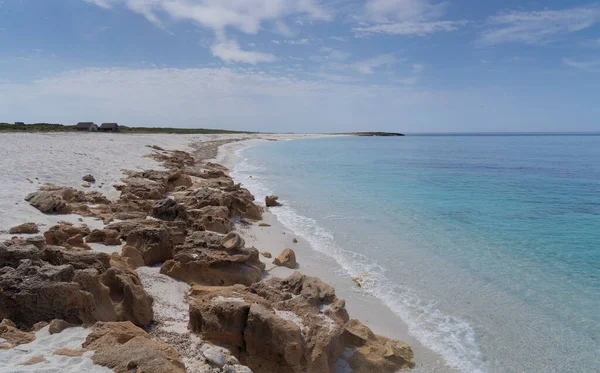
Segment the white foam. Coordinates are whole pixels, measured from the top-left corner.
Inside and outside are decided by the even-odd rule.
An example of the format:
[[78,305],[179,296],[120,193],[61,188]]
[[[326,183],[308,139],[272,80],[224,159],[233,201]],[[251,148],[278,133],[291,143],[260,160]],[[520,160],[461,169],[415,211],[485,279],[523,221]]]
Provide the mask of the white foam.
[[[357,276],[365,273],[369,274],[361,284],[362,289],[379,299],[404,321],[410,334],[420,341],[424,346],[440,354],[450,367],[466,373],[482,373],[487,371],[473,327],[465,321],[442,312],[431,302],[424,302],[413,289],[397,284],[390,283],[384,267],[364,255],[341,248],[335,241],[333,233],[319,225],[316,220],[299,214],[294,208],[293,201],[280,199],[283,205],[271,211],[283,225],[306,240],[312,248],[333,258],[345,270],[344,277]],[[244,156],[244,152],[249,146],[236,151],[240,161],[234,165],[232,176],[252,192],[258,201],[264,200],[264,196],[274,194],[274,186],[270,185],[267,180],[249,172],[258,172],[268,169],[266,165],[253,164],[254,160]],[[330,214],[328,219],[338,219],[338,215]]]

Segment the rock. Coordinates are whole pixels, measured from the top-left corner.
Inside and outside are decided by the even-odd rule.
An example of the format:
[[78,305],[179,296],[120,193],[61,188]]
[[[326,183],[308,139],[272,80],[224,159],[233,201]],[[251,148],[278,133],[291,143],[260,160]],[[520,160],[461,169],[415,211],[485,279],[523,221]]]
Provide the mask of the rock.
[[171,191],[179,187],[187,188],[192,186],[193,182],[190,176],[185,174],[182,174],[178,173],[178,174],[171,176],[168,180],[168,190]]
[[24,366],[28,366],[35,365],[41,363],[47,362],[43,355],[35,355],[26,361],[22,363],[21,363],[18,365]]
[[128,267],[118,255],[112,257],[105,253],[67,250],[61,247],[50,246],[40,249],[32,245],[17,245],[7,246],[0,243],[0,290],[0,317],[10,318],[20,327],[29,329],[36,323],[58,319],[77,325],[99,321],[122,321],[129,320],[139,325],[148,325],[152,320],[152,297],[145,292],[136,273]]
[[39,230],[38,225],[32,222],[28,222],[30,223],[26,223],[10,228],[9,233],[12,234],[32,234],[39,233]]
[[156,202],[152,207],[152,216],[158,219],[172,221],[177,219],[186,220],[186,210],[184,206],[169,198],[165,198]]
[[199,175],[200,178],[207,179],[213,179],[227,177],[227,176],[224,171],[215,169],[208,169]]
[[48,245],[63,245],[68,248],[75,247],[91,250],[89,246],[85,244],[83,237],[91,233],[87,226],[82,226],[78,227],[66,222],[60,222],[57,225],[50,227],[50,229],[44,233],[44,236]]
[[292,249],[288,248],[282,251],[282,252],[272,263],[278,266],[284,266],[291,269],[294,269],[297,265],[295,253]]
[[357,320],[351,320],[346,324],[343,337],[347,346],[351,346],[355,348],[355,352],[347,360],[354,373],[367,373],[375,371],[382,372],[395,372],[400,369],[412,368],[415,366],[414,361],[414,356],[410,346],[402,342],[376,335],[367,327]]
[[209,348],[205,350],[204,350],[202,354],[203,354],[204,358],[210,363],[218,367],[223,367],[226,363],[226,355],[222,352],[216,348]]
[[159,340],[154,340],[143,330],[128,322],[117,323],[113,322],[95,324],[83,345],[87,350],[94,350],[93,362],[111,369],[117,373],[127,373],[131,372],[146,373],[186,373],[185,366],[179,359],[178,353],[169,345]]
[[165,183],[159,182],[144,178],[138,177],[129,177],[124,180],[125,184],[121,189],[121,199],[126,200],[134,200],[138,199],[151,200],[158,200],[164,197],[167,190]]
[[59,333],[65,329],[76,326],[76,325],[70,323],[63,320],[57,319],[55,319],[50,322],[49,327],[49,332],[50,334],[54,334]]
[[256,248],[243,248],[243,240],[236,232],[224,237],[215,233],[207,232],[195,232],[187,237],[184,244],[175,248],[173,258],[164,263],[161,269],[162,273],[185,282],[209,285],[216,285],[251,284],[260,280],[265,266],[260,260]]
[[82,183],[81,186],[85,188],[90,188],[91,186],[91,184],[89,183]]
[[27,244],[31,244],[35,246],[40,249],[43,249],[46,245],[46,241],[45,237],[41,236],[33,236],[35,237],[30,237],[26,238],[25,243]]
[[260,224],[259,222],[259,227],[271,227],[271,225],[263,222],[261,222]]
[[34,332],[26,332],[19,330],[13,322],[7,319],[3,319],[0,323],[0,338],[6,341],[12,347],[19,345],[24,344],[30,343],[36,339]]
[[249,288],[239,285],[228,287],[206,287],[194,286],[190,293],[190,329],[205,338],[229,346],[241,352],[238,358],[256,372],[332,372],[334,362],[344,354],[341,339],[344,325],[348,320],[343,301],[336,299],[333,288],[317,279],[304,276],[296,273],[287,279],[269,279],[254,284]]
[[298,242],[297,238],[295,238],[291,241],[294,243],[298,243]]
[[277,202],[279,198],[280,197],[272,195],[270,196],[266,196],[265,199],[265,204],[267,207],[271,207],[278,206],[281,204]]
[[239,216],[243,218],[259,220],[262,216],[262,208],[254,203],[254,196],[246,189],[242,188],[230,191],[205,188],[201,188],[180,193],[174,193],[173,196],[176,201],[185,205],[188,210],[193,209],[200,209],[207,206],[226,206],[229,212],[229,217]]
[[[350,320],[343,301],[336,297],[334,289],[317,278],[304,276],[297,272],[285,279],[269,278],[247,287],[240,285],[225,287],[193,286],[190,292],[190,329],[204,338],[239,352],[237,358],[257,373],[310,372],[326,372],[333,373],[336,362],[342,359],[357,373],[378,372],[391,373],[397,370],[414,366],[411,348],[403,343],[378,336],[357,320]],[[343,354],[347,350],[354,351],[352,355]]]
[[71,237],[66,240],[66,244],[76,247],[78,247],[86,249],[91,250],[91,246],[90,248],[87,244],[85,244],[82,234],[78,234],[76,235]]
[[271,253],[267,251],[263,251],[262,253],[261,251],[261,255],[265,257],[266,258],[272,258],[272,254]]
[[235,232],[231,232],[224,237],[222,238],[220,243],[223,248],[227,251],[234,251],[242,249],[245,245],[245,241],[244,240],[239,234]]
[[86,352],[83,350],[75,350],[62,347],[64,348],[59,348],[52,353],[55,355],[71,357],[77,357],[81,356]]
[[86,243],[102,243],[106,245],[112,245],[114,246],[121,245],[120,234],[117,230],[111,229],[94,229],[86,238]]
[[95,183],[96,180],[95,179],[93,175],[89,174],[82,177],[82,180],[89,183]]
[[151,265],[163,262],[173,257],[171,237],[165,228],[138,228],[127,235],[126,243],[122,251],[122,255],[132,259],[136,266],[147,265]]
[[89,208],[85,205],[86,203],[99,204],[108,204],[111,202],[98,191],[85,193],[69,187],[63,187],[51,184],[45,184],[40,187],[38,191],[25,196],[25,200],[29,202],[32,206],[44,213],[49,214],[53,213],[60,214],[67,214],[79,210],[85,213],[89,213]]
[[188,210],[190,220],[193,222],[193,226],[198,230],[206,230],[221,233],[228,233],[233,229],[233,225],[229,217],[229,211],[227,207],[223,206],[207,206],[200,209]]

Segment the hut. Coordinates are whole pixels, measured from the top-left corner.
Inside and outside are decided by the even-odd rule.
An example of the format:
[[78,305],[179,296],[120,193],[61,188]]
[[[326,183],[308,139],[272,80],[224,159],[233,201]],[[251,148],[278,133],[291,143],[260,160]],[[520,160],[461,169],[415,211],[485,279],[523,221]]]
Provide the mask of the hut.
[[119,130],[119,125],[116,123],[102,123],[100,127],[99,128],[100,131],[111,132],[118,132]]
[[85,131],[94,132],[98,130],[98,126],[95,123],[91,122],[79,122],[75,127],[76,130],[81,131]]

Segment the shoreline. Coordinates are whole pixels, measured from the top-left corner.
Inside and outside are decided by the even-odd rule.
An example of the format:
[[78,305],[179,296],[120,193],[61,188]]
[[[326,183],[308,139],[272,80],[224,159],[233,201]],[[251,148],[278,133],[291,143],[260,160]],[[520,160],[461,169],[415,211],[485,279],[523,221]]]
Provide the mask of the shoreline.
[[[85,363],[96,372],[112,365],[92,351],[112,346],[88,348],[79,341],[83,338],[87,341],[108,323],[107,328],[135,328],[147,345],[135,347],[168,351],[163,364],[192,371],[221,372],[216,366],[246,372],[250,364],[260,372],[272,372],[263,364],[300,369],[306,364],[313,364],[309,371],[349,372],[350,366],[360,372],[414,367],[410,345],[375,334],[357,319],[350,319],[343,300],[336,297],[334,288],[311,274],[307,260],[301,264],[300,273],[267,263],[253,246],[268,242],[277,243],[278,234],[257,225],[262,212],[249,191],[234,185],[233,180],[221,171],[222,166],[208,164],[209,159],[219,155],[221,149],[251,141],[285,140],[317,136],[306,135],[231,136],[191,136],[184,139],[165,136],[107,136],[103,143],[83,134],[76,137],[78,146],[73,146],[73,136],[68,134],[17,134],[4,137],[9,153],[22,156],[3,163],[3,187],[0,191],[0,210],[12,213],[2,215],[0,230],[29,224],[35,225],[35,232],[12,233],[2,230],[2,280],[6,282],[26,269],[28,278],[41,279],[15,286],[30,286],[38,293],[43,285],[64,284],[75,287],[75,293],[63,292],[61,296],[81,296],[95,305],[71,311],[80,304],[52,297],[52,303],[32,306],[41,315],[24,313],[21,306],[2,309],[1,338],[6,331],[24,333],[33,343],[21,342],[0,348],[0,355],[9,359],[0,364],[0,372],[25,363],[33,365],[50,362],[48,368],[73,372],[72,360],[56,357],[63,344],[60,333],[48,336],[46,328],[39,331],[34,325],[53,320],[84,326],[78,330],[78,340],[69,346],[81,345]],[[270,321],[244,321],[266,335],[274,333],[282,339],[292,338],[295,351],[278,352],[278,344],[258,354],[227,342],[228,329],[219,329],[226,341],[203,334],[214,335],[214,330],[198,329],[213,308],[198,310],[207,300],[209,305],[221,302],[245,303],[256,316]],[[196,226],[200,222],[212,224],[216,216],[209,212],[208,220],[187,219],[184,212],[203,211],[201,201],[208,202],[207,209],[225,209],[230,214],[217,220],[231,225],[233,229],[223,231],[217,226]],[[103,276],[107,273],[122,273],[117,281],[132,281],[118,285],[96,277],[98,292],[87,287],[93,282],[78,280],[79,271],[88,271],[86,276]],[[170,218],[154,210],[167,203],[184,209],[182,217]],[[64,278],[46,278],[44,273],[58,265],[71,268]],[[10,291],[8,304],[20,305],[22,291]],[[35,338],[43,339],[58,349],[40,351]],[[161,230],[166,237],[159,246],[152,241]],[[355,313],[352,307],[352,316],[369,322],[368,313]],[[46,250],[51,250],[62,259],[51,263]],[[260,338],[260,334],[244,334],[244,327],[240,330],[243,338]],[[259,296],[249,291],[253,289],[272,289]],[[110,235],[113,243],[91,238]],[[236,224],[236,216],[256,223]],[[97,267],[91,268],[87,258],[98,260]],[[264,218],[276,225],[272,215],[265,212]],[[274,257],[281,251],[274,246],[271,250]],[[238,324],[225,323],[224,328],[233,328]],[[262,345],[265,339],[249,340]],[[137,301],[126,300],[135,293]],[[27,260],[18,265],[24,254]],[[249,232],[257,228],[254,238]]]
[[[265,250],[276,256],[285,248],[292,248],[295,252],[299,266],[296,270],[306,275],[318,277],[335,288],[338,296],[346,301],[346,307],[352,316],[361,320],[376,333],[391,338],[403,341],[411,346],[415,355],[416,367],[410,371],[417,372],[427,372],[454,373],[459,371],[448,366],[446,362],[441,355],[426,347],[417,339],[410,334],[406,323],[378,298],[360,289],[349,275],[343,276],[344,270],[335,259],[314,249],[305,238],[297,234],[278,220],[275,214],[277,207],[264,207],[264,196],[257,195],[254,191],[250,189],[259,204],[265,208],[262,221],[271,226],[263,227],[253,224],[237,230],[251,246],[255,246],[261,251]],[[234,171],[237,164],[242,161],[239,154],[248,148],[267,142],[263,139],[249,139],[225,144],[219,147],[217,156],[209,161],[221,164],[230,169],[229,174],[235,179]],[[273,265],[270,260],[261,256],[261,260],[267,265],[267,276],[281,277],[285,278],[295,271]],[[297,139],[287,139],[284,141],[292,141]],[[299,242],[293,243],[294,237]]]

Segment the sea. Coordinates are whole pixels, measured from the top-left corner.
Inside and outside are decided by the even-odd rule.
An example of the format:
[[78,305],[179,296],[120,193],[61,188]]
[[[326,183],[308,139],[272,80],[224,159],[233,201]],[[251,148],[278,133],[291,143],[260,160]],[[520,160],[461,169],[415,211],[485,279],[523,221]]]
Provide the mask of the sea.
[[263,142],[237,150],[241,160],[232,172],[259,198],[272,193],[279,195],[283,206],[271,210],[285,226],[307,240],[314,249],[331,257],[339,263],[343,276],[364,276],[362,290],[376,297],[396,314],[408,327],[409,333],[427,348],[439,354],[448,366],[462,372],[600,372],[600,136],[589,134],[468,134],[448,134],[395,137],[343,137]]

